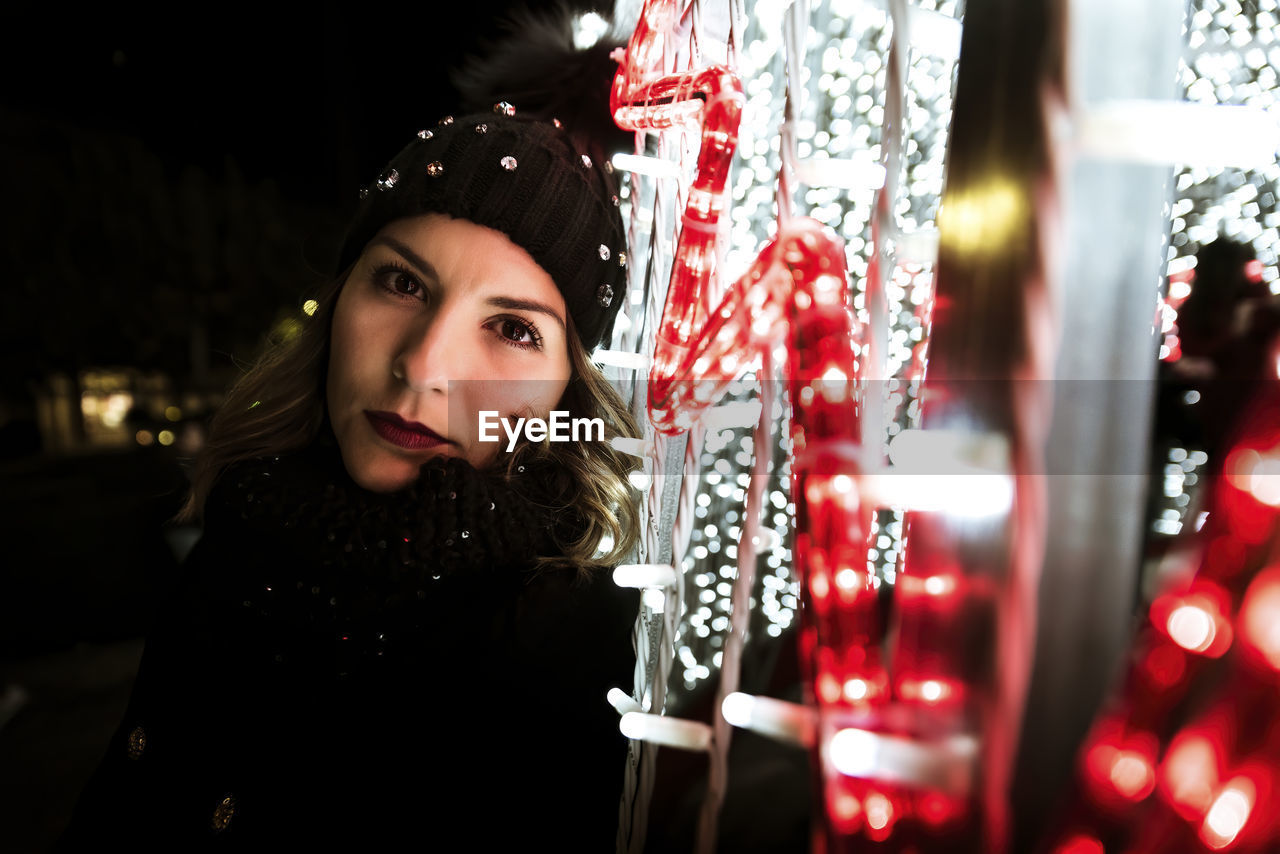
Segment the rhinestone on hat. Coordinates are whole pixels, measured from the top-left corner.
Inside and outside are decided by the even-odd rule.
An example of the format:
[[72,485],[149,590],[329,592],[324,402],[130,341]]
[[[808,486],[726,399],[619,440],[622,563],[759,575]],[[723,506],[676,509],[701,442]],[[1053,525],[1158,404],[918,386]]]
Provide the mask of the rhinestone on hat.
[[434,134],[431,130],[424,129],[419,131],[417,135],[420,139],[427,140],[433,138]]
[[613,206],[618,207],[620,206],[620,200],[617,195],[613,195],[611,198]]
[[515,115],[515,107],[507,101],[500,101],[494,105],[493,110],[496,113],[510,117]]
[[369,190],[366,186],[359,189],[359,198],[362,200],[367,198],[369,194]]
[[581,160],[584,167],[591,168],[592,162],[589,156],[585,154],[581,155]]
[[601,260],[607,261],[610,257],[611,253],[607,245],[600,244],[598,248],[598,253]]
[[475,133],[479,134],[483,134],[487,133],[488,125],[484,123],[480,123],[474,126]]
[[500,159],[500,164],[506,171],[514,171],[518,166],[516,158],[510,155],[507,155]]
[[454,117],[450,115],[446,116],[439,120],[438,125],[441,126],[448,126],[454,124]]
[[557,118],[552,117],[552,123],[555,128],[559,129],[563,128],[562,122]]
[[613,288],[608,283],[600,285],[597,291],[597,300],[602,307],[609,307],[612,301],[614,294]]
[[389,190],[394,188],[399,179],[399,174],[397,169],[391,169],[386,172],[378,179],[377,184],[378,189],[382,191]]
[[606,161],[604,164],[604,169],[607,174],[613,174],[614,170],[614,167],[611,161]]
[[620,252],[618,258],[618,262],[620,267],[624,267],[626,264],[627,257],[625,252]]
[[437,177],[444,173],[444,165],[439,161],[433,161],[426,166],[427,172],[430,177]]

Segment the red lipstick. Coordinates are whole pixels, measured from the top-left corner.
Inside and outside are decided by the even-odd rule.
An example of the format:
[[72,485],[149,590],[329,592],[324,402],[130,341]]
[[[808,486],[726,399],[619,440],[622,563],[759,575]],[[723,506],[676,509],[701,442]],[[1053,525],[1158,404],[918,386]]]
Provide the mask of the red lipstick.
[[448,440],[440,436],[422,424],[406,420],[393,412],[373,411],[365,410],[365,414],[375,432],[388,442],[410,450],[420,450],[448,444]]

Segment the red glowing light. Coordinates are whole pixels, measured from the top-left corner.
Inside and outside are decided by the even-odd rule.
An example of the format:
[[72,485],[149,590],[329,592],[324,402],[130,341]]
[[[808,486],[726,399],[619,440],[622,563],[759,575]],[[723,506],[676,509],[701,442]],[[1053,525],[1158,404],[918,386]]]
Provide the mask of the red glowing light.
[[865,680],[860,678],[853,678],[846,681],[844,685],[844,696],[851,701],[860,701],[866,699],[870,693],[871,687],[869,683]]
[[1258,575],[1247,590],[1241,609],[1239,623],[1243,637],[1249,645],[1260,653],[1271,668],[1280,671],[1280,568],[1269,568]]
[[1156,779],[1154,765],[1156,742],[1153,736],[1141,733],[1126,734],[1121,726],[1114,724],[1102,728],[1096,742],[1086,753],[1085,764],[1097,794],[1114,801],[1115,796],[1134,803],[1143,800],[1155,789]]
[[835,581],[838,588],[843,591],[850,591],[857,590],[860,586],[860,575],[856,570],[847,567],[837,572]]
[[1165,625],[1170,637],[1180,646],[1192,652],[1203,652],[1211,646],[1215,636],[1215,625],[1213,616],[1201,608],[1194,605],[1181,605],[1171,612]]
[[868,825],[874,829],[884,829],[893,817],[892,803],[882,794],[878,793],[872,793],[866,798],[867,819]]
[[1075,835],[1056,848],[1052,854],[1105,854],[1105,849],[1102,843],[1096,838],[1086,835]]
[[842,823],[852,822],[860,815],[862,808],[858,798],[848,793],[841,792],[835,796],[832,802],[834,817]]
[[820,602],[825,600],[828,596],[830,592],[830,583],[825,572],[815,571],[810,575],[810,589],[814,598]]
[[1221,656],[1230,647],[1233,635],[1230,624],[1225,614],[1230,601],[1227,593],[1216,585],[1202,579],[1198,581],[1192,591],[1181,595],[1170,593],[1156,599],[1150,610],[1151,620],[1174,643],[1186,651],[1214,658]]
[[924,591],[930,595],[941,596],[953,592],[956,588],[956,579],[952,576],[945,576],[937,575],[926,578],[924,582]]
[[1155,787],[1155,772],[1147,758],[1135,752],[1122,750],[1117,752],[1112,762],[1109,777],[1117,792],[1126,798],[1136,801],[1143,800]]
[[896,811],[893,803],[888,796],[880,792],[873,791],[866,796],[863,803],[865,818],[868,828],[867,836],[876,841],[883,841],[891,835],[896,818]]
[[920,594],[937,597],[946,596],[955,592],[958,586],[958,580],[954,574],[948,573],[921,577],[908,574],[900,575],[897,580],[898,587],[904,593],[916,595]]
[[1209,847],[1215,850],[1225,849],[1235,841],[1249,819],[1254,806],[1255,790],[1251,781],[1244,777],[1237,777],[1232,780],[1220,791],[1210,807],[1200,828],[1200,838]]
[[822,673],[817,680],[818,695],[825,702],[829,704],[833,704],[839,701],[841,696],[841,686],[840,682],[836,677],[829,673]]
[[1185,654],[1182,650],[1163,642],[1160,642],[1149,650],[1143,660],[1143,669],[1151,681],[1162,688],[1169,688],[1182,679],[1186,672]]
[[937,827],[944,825],[960,817],[965,809],[965,802],[961,799],[948,796],[939,792],[927,792],[916,799],[916,813],[924,823]]
[[903,679],[898,682],[897,688],[899,696],[904,700],[912,700],[932,705],[947,702],[958,698],[961,692],[959,684],[952,680],[940,679]]
[[1238,488],[1249,493],[1259,502],[1269,506],[1280,507],[1280,456],[1272,449],[1265,453],[1249,448],[1235,450],[1228,458],[1226,468],[1228,481]]
[[1244,275],[1250,282],[1257,283],[1262,282],[1263,270],[1263,266],[1260,260],[1256,259],[1252,259],[1244,264]]
[[1174,740],[1161,767],[1160,779],[1163,796],[1181,816],[1190,820],[1200,818],[1207,810],[1213,798],[1213,790],[1218,780],[1218,757],[1213,745],[1208,739],[1202,736],[1183,735]]

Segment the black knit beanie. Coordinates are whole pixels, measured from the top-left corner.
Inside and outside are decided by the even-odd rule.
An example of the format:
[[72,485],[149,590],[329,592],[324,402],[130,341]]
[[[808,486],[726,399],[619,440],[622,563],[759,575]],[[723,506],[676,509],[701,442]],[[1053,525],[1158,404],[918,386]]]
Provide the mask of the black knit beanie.
[[398,219],[435,211],[501,231],[526,251],[550,275],[562,294],[579,339],[588,352],[611,338],[613,323],[625,296],[627,254],[613,167],[577,149],[560,121],[524,118],[509,104],[501,101],[492,112],[442,118],[436,126],[424,130],[390,162],[377,180],[366,189],[342,245],[339,268],[346,271],[382,227]]

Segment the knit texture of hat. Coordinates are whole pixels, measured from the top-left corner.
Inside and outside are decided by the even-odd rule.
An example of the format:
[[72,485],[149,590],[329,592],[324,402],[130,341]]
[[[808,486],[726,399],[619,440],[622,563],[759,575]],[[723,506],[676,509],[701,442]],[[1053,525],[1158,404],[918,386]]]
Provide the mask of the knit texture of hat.
[[610,164],[598,163],[575,149],[561,123],[515,117],[509,105],[499,104],[493,112],[443,118],[438,125],[422,132],[392,160],[366,192],[347,231],[340,257],[340,269],[347,270],[378,231],[392,221],[435,211],[498,230],[527,252],[549,274],[561,292],[579,339],[588,352],[611,337],[613,324],[625,294],[626,268],[625,234]]

